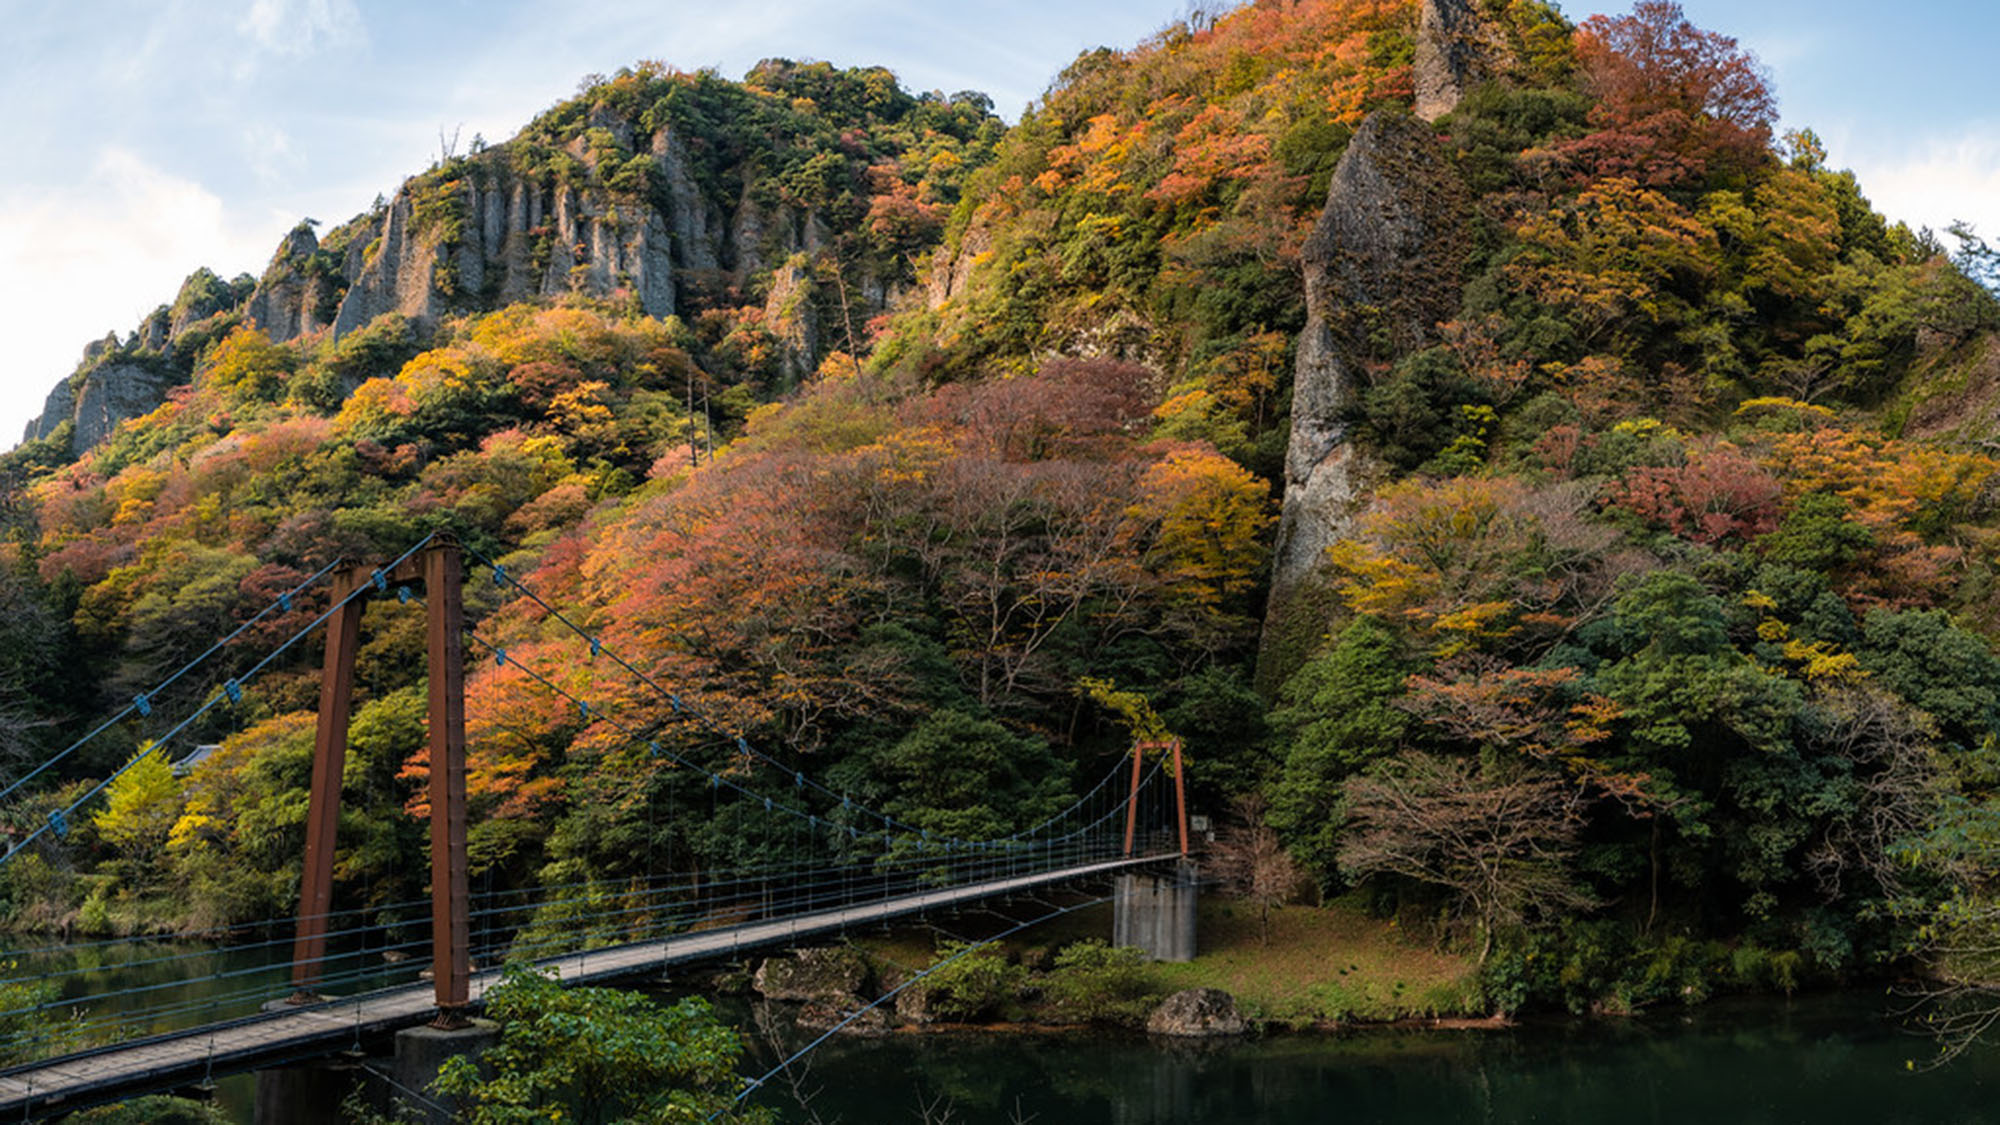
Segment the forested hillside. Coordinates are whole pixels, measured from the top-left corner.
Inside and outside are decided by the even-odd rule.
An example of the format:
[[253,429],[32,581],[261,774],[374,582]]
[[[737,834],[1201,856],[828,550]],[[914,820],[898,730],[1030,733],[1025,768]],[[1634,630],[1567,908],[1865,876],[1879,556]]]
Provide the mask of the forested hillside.
[[[1270,0],[1180,20],[1137,47],[1083,54],[1012,128],[978,94],[910,95],[885,71],[770,60],[739,82],[647,63],[590,81],[510,140],[445,160],[323,239],[302,223],[260,280],[200,274],[130,337],[94,344],[4,472],[8,616],[0,620],[0,782],[24,773],[334,559],[383,561],[441,530],[529,582],[544,602],[469,583],[482,658],[468,680],[474,877],[489,887],[585,883],[605,895],[662,864],[697,869],[790,848],[522,671],[536,667],[679,738],[674,709],[550,618],[552,605],[737,737],[924,830],[989,839],[1063,806],[1129,743],[1114,692],[1135,692],[1188,747],[1201,808],[1264,818],[1291,850],[1304,894],[1350,894],[1483,955],[1491,1003],[1625,1006],[1923,965],[1976,978],[2000,756],[1994,421],[2000,378],[1991,252],[1885,220],[1809,131],[1774,138],[1775,97],[1755,59],[1662,0],[1578,23],[1540,0]],[[0,909],[12,927],[170,931],[284,914],[296,897],[318,658],[302,649],[160,753],[138,717],[8,798],[16,836],[141,752],[87,819],[0,867]],[[419,606],[371,609],[348,767],[339,875],[344,906],[405,902],[423,893],[424,639]],[[319,607],[278,613],[152,702],[206,700]],[[167,767],[199,742],[221,748],[182,777]]]

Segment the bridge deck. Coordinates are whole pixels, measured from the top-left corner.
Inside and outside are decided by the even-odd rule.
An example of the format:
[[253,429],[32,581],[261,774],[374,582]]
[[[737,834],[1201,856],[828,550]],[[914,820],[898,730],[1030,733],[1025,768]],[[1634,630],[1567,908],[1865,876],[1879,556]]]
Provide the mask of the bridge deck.
[[[358,1043],[362,1037],[425,1023],[435,1013],[433,986],[422,984],[369,993],[94,1050],[0,1072],[0,1120],[58,1112],[202,1081],[209,1077],[330,1053]],[[929,910],[946,909],[1001,895],[1121,871],[1175,857],[1158,856],[1100,861],[1068,868],[910,894],[786,918],[697,932],[545,959],[536,964],[555,969],[567,984],[601,981],[718,958],[773,945],[788,945]],[[476,973],[469,984],[475,1005],[499,975],[498,969]]]

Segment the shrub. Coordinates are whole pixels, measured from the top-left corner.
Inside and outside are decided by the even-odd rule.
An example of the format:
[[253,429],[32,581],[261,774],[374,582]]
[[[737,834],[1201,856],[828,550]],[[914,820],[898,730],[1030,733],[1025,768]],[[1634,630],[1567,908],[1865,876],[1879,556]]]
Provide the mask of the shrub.
[[928,975],[923,980],[931,1011],[943,1019],[970,1020],[1001,1012],[1016,1001],[1025,978],[1025,970],[1017,964],[1010,964],[997,946],[974,947],[962,942],[952,942],[940,947]]
[[1147,970],[1141,950],[1127,946],[1114,947],[1095,939],[1071,944],[1056,956],[1053,967],[1042,982],[1053,1014],[1065,1020],[1091,1022],[1132,1024],[1143,1021],[1160,989]]
[[226,1125],[232,1119],[217,1106],[171,1096],[146,1096],[130,1101],[83,1111],[68,1119],[77,1125],[192,1125]]

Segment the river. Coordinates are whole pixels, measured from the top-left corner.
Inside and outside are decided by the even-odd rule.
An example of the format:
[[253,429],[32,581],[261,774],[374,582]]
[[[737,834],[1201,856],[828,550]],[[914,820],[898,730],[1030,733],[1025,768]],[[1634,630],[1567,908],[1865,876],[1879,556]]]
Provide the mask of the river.
[[[1405,1123],[1434,1122],[1755,1125],[1869,1123],[1873,1125],[2000,1125],[2000,1051],[1976,1047],[1944,1067],[1927,1068],[1935,1047],[1891,1017],[1895,1002],[1880,992],[1857,991],[1792,998],[1725,999],[1692,1009],[1656,1010],[1626,1019],[1534,1019],[1509,1029],[1466,1031],[1374,1029],[1342,1034],[1276,1034],[1239,1041],[1174,1046],[1127,1033],[902,1033],[876,1038],[835,1038],[812,1054],[797,1086],[811,1092],[809,1115],[785,1083],[777,1080],[758,1097],[785,1122],[920,1123],[1078,1125],[1302,1125],[1309,1122]],[[194,951],[190,946],[144,946],[88,955],[101,987],[148,989],[119,1002],[143,1029],[154,1022],[135,1009],[241,1007],[243,992],[283,993],[282,953],[275,942],[271,951],[217,953],[190,979],[160,988],[188,966],[178,955],[172,972],[155,958]],[[726,1002],[720,1008],[753,1042],[745,1070],[759,1074],[806,1036],[762,1030],[751,1005]],[[219,1082],[218,1101],[236,1120],[249,1121],[252,1084],[246,1075]]]
[[[1976,1048],[1943,1067],[1923,1068],[1935,1047],[1886,1016],[1890,1001],[1879,993],[1847,993],[1790,999],[1723,1000],[1692,1010],[1654,1012],[1631,1018],[1532,1021],[1504,1031],[1370,1030],[1341,1035],[1285,1034],[1220,1045],[1168,1046],[1133,1035],[906,1035],[832,1042],[817,1051],[801,1081],[819,1121],[859,1125],[930,1120],[975,1124],[1031,1121],[1043,1125],[1304,1125],[1308,1123],[1566,1123],[1775,1125],[1779,1123],[1957,1125],[2000,1121],[2000,1052]],[[782,1087],[760,1098],[790,1123],[812,1120]]]

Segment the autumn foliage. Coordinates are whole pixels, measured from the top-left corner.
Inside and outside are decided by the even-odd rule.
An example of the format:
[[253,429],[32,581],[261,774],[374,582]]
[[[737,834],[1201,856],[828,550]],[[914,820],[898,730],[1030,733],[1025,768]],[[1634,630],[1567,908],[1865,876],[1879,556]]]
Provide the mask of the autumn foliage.
[[1764,160],[1777,107],[1761,67],[1729,37],[1692,26],[1673,0],[1639,0],[1630,16],[1592,15],[1577,28],[1576,55],[1587,92],[1595,98],[1590,121],[1597,130],[1557,149],[1593,178],[1628,176],[1647,186],[1666,187],[1699,183],[1710,177],[1741,173]]
[[[1991,810],[2000,689],[1993,596],[2000,466],[1982,435],[2000,305],[1923,234],[1885,220],[1808,134],[1772,148],[1773,95],[1754,57],[1662,0],[1573,26],[1537,0],[1477,4],[1498,61],[1434,131],[1443,162],[1469,189],[1468,256],[1406,354],[1381,355],[1338,392],[1354,499],[1300,615],[1260,639],[1304,308],[1301,253],[1349,139],[1368,114],[1409,108],[1419,9],[1412,0],[1268,0],[1188,15],[1132,49],[1088,51],[1009,129],[979,94],[908,95],[886,71],[767,60],[742,83],[641,63],[548,110],[503,154],[540,183],[590,183],[635,206],[672,190],[708,198],[748,176],[763,219],[815,232],[781,288],[768,268],[681,265],[679,317],[641,316],[629,295],[502,305],[462,292],[450,314],[274,343],[211,274],[173,357],[120,343],[119,357],[186,376],[158,408],[81,454],[48,440],[5,459],[0,632],[0,776],[130,699],[337,559],[383,560],[445,531],[541,596],[474,575],[467,707],[474,874],[498,888],[562,882],[614,897],[656,875],[816,861],[818,841],[687,764],[761,792],[805,792],[810,777],[930,830],[998,838],[1060,806],[1126,749],[1125,711],[1184,742],[1198,805],[1259,807],[1255,867],[1308,877],[1500,954],[1583,1007],[1663,988],[1654,967],[1713,937],[1834,979],[1895,956],[1942,886],[1991,886],[1965,855]],[[143,759],[69,847],[136,913],[105,928],[178,925],[190,899],[216,922],[271,916],[293,892],[318,653],[297,645],[187,733],[222,747],[187,779]],[[338,867],[342,902],[378,907],[423,894],[423,607],[384,596],[368,611]],[[319,593],[263,618],[151,704],[197,707],[325,608]],[[14,810],[10,824],[44,823],[52,794],[122,767],[150,728],[134,722]],[[606,113],[676,130],[692,188],[596,122]],[[434,175],[423,221],[447,233],[467,164]],[[30,885],[0,887],[37,920],[76,917],[82,904]]]

